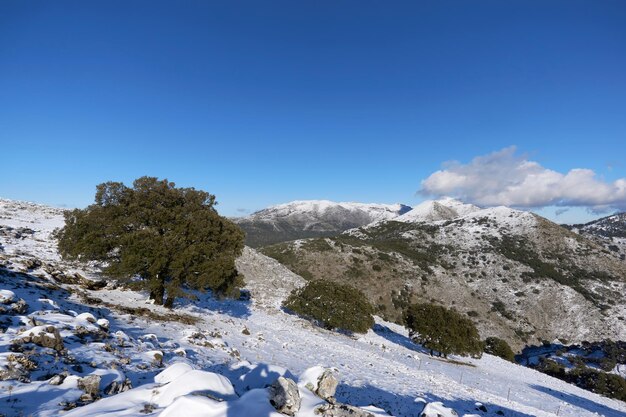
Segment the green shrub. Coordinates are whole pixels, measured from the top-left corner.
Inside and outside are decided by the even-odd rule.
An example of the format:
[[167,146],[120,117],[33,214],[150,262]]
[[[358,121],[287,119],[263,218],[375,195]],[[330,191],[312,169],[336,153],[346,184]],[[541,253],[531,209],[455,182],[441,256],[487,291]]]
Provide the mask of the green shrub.
[[505,340],[495,337],[488,337],[484,343],[484,352],[490,354],[500,357],[511,362],[515,362],[515,355],[513,351],[509,345]]
[[404,314],[405,323],[412,339],[426,348],[431,350],[431,354],[435,351],[446,357],[450,354],[469,355],[478,357],[482,356],[483,346],[477,330],[472,321],[453,310],[433,304],[422,303],[409,305]]
[[350,286],[323,280],[314,280],[306,284],[303,288],[295,289],[285,301],[283,306],[299,315],[316,321],[326,329],[338,329],[358,333],[366,333],[374,324],[373,314],[374,309],[362,292]]

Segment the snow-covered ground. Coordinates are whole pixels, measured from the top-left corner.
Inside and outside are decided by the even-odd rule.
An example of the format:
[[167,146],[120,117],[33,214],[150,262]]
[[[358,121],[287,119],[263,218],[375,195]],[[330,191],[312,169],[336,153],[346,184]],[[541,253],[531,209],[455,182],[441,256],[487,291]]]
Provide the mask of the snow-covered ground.
[[[98,278],[95,271],[60,263],[50,232],[63,224],[60,210],[0,199],[0,227],[28,228],[34,232],[0,234],[0,254],[7,269],[0,276],[0,289],[11,307],[21,297],[30,307],[23,313],[0,315],[1,326],[7,330],[0,334],[0,369],[32,348],[27,343],[25,352],[10,352],[11,343],[37,329],[52,335],[49,325],[58,329],[68,355],[62,355],[51,348],[37,348],[33,358],[39,366],[30,373],[31,382],[0,381],[0,415],[73,416],[279,416],[269,402],[266,386],[281,374],[297,379],[303,400],[298,416],[315,416],[315,408],[325,403],[306,387],[311,367],[335,368],[340,382],[336,395],[338,401],[362,407],[373,406],[368,411],[399,416],[437,415],[452,416],[451,408],[461,416],[622,416],[626,415],[626,404],[583,390],[530,369],[518,366],[486,354],[482,359],[454,358],[452,362],[429,357],[420,347],[412,344],[403,328],[377,319],[376,327],[365,335],[352,337],[323,330],[280,310],[279,303],[287,292],[281,288],[301,285],[301,279],[275,262],[249,249],[239,261],[253,296],[252,301],[218,301],[204,294],[197,303],[181,301],[173,311],[148,303],[146,295],[110,285],[100,290],[86,290],[72,285],[71,292],[49,285],[53,280],[45,265],[52,262],[67,272]],[[90,375],[100,375],[100,400],[67,411],[84,393],[78,382]],[[115,381],[120,386],[128,382],[135,388],[116,394],[106,394]],[[164,318],[172,313],[197,320],[193,325]],[[153,314],[129,314],[130,309],[140,307]],[[56,374],[68,373],[60,385],[53,385]],[[30,265],[28,259],[39,259],[44,265]],[[86,304],[84,295],[91,296],[93,305]]]

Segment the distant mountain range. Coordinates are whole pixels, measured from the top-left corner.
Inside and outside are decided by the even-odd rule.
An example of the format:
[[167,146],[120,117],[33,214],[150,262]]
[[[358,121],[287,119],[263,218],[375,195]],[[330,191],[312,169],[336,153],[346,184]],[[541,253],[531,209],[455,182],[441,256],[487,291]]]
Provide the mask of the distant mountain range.
[[232,219],[246,232],[246,244],[253,247],[258,247],[275,243],[303,238],[333,236],[349,229],[362,226],[373,222],[395,218],[411,210],[409,206],[398,204],[389,205],[385,204],[339,203],[323,200],[310,200],[306,201],[296,201],[267,208],[254,213],[246,217]]
[[[391,320],[399,320],[401,309],[410,302],[427,301],[453,306],[473,319],[484,336],[499,336],[518,347],[531,343],[559,338],[573,342],[587,340],[626,339],[626,262],[620,259],[620,249],[608,249],[619,237],[603,237],[598,231],[617,234],[618,222],[609,220],[570,230],[533,213],[501,207],[483,209],[451,199],[423,202],[408,212],[405,206],[379,206],[378,216],[360,216],[360,226],[340,232],[358,221],[342,218],[344,213],[355,213],[355,209],[340,208],[342,203],[296,202],[264,210],[239,223],[245,229],[258,233],[253,243],[292,240],[261,248],[263,253],[276,259],[306,279],[326,279],[349,283],[363,290],[377,307],[379,314]],[[326,237],[310,238],[312,231]]]

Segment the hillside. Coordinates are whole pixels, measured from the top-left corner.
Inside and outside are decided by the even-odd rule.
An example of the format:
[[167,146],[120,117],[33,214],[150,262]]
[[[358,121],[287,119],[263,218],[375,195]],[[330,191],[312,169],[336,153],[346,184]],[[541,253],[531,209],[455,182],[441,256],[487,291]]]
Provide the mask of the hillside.
[[[565,229],[537,215],[504,207],[469,210],[464,214],[451,218],[455,213],[444,202],[428,202],[424,221],[398,221],[411,215],[413,211],[393,220],[380,222],[347,231],[334,238],[298,240],[262,248],[262,252],[273,257],[307,279],[327,279],[350,283],[366,292],[382,316],[390,320],[398,320],[402,306],[413,301],[430,301],[457,308],[475,321],[483,337],[496,336],[506,339],[513,346],[519,348],[526,344],[561,338],[573,342],[610,338],[618,341],[626,338],[626,265],[595,242]],[[432,222],[432,213],[439,215]]]
[[311,200],[309,201],[299,201],[273,206],[254,213],[246,217],[232,219],[246,232],[246,244],[252,247],[258,247],[285,241],[311,237],[324,237],[336,235],[346,230],[381,220],[392,219],[409,211],[410,207],[400,204],[389,205],[381,204],[349,203],[339,203],[323,200]]
[[[308,389],[322,368],[333,368],[340,382],[335,395],[338,402],[364,407],[356,410],[369,415],[470,417],[483,416],[539,417],[558,416],[579,417],[596,416],[617,417],[626,414],[626,404],[579,389],[572,385],[488,355],[481,359],[455,358],[453,362],[434,359],[408,340],[405,329],[377,318],[377,326],[365,335],[353,337],[322,330],[299,318],[284,313],[278,306],[288,290],[305,282],[273,260],[247,248],[237,265],[245,274],[252,301],[217,301],[208,294],[198,294],[197,302],[180,301],[172,311],[150,303],[146,293],[130,291],[113,282],[101,281],[96,269],[60,261],[50,233],[62,224],[61,210],[0,199],[1,246],[0,291],[2,305],[0,343],[0,413],[6,416],[181,416],[224,416],[279,417],[270,403],[266,387],[281,374],[296,379],[303,404],[295,417],[314,417],[318,407],[330,405]],[[27,338],[30,333],[36,333],[44,326],[42,339]]]
[[610,253],[623,261],[626,260],[626,213],[619,213],[613,215],[601,218],[585,224],[564,225],[567,229],[593,240],[604,247]]

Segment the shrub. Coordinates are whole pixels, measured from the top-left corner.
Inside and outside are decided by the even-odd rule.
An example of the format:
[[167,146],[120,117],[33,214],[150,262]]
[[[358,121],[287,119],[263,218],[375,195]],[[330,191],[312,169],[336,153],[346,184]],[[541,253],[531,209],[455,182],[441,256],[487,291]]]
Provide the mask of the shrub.
[[338,329],[356,333],[366,333],[374,324],[373,314],[375,310],[362,292],[350,286],[323,280],[313,280],[300,289],[295,289],[285,301],[283,306],[301,316],[316,321],[325,328],[330,330]]
[[117,182],[109,182],[98,185],[94,204],[84,208],[65,212],[65,227],[57,234],[60,254],[66,259],[98,261],[105,265],[103,273],[121,279],[140,278],[135,285],[150,292],[150,297],[157,303],[171,307],[176,297],[186,296],[185,287],[202,290],[209,289],[224,295],[239,295],[238,287],[244,282],[235,267],[235,259],[242,253],[244,235],[239,227],[217,213],[214,207],[216,198],[209,193],[191,188],[176,188],[174,183],[152,177],[143,177],[134,181],[132,188]]
[[505,340],[495,337],[488,337],[484,343],[484,352],[493,355],[500,357],[511,362],[515,362],[515,355],[513,351],[509,345]]
[[478,357],[482,356],[483,346],[477,330],[472,321],[453,310],[433,304],[422,303],[409,305],[404,314],[404,320],[412,339],[426,348],[431,350],[431,354],[436,351],[446,357],[450,354],[469,355]]

